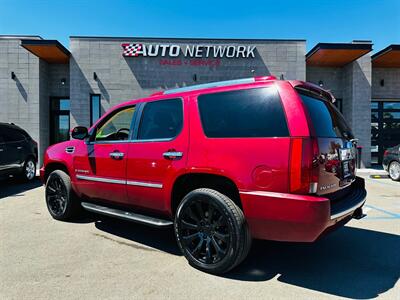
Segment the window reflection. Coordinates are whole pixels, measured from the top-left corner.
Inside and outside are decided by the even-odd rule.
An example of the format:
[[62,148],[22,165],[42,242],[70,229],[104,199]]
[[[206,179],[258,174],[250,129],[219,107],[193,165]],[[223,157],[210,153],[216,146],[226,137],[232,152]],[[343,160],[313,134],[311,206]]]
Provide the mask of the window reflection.
[[90,108],[91,116],[90,125],[93,125],[101,116],[101,95],[97,94],[92,94],[90,97]]

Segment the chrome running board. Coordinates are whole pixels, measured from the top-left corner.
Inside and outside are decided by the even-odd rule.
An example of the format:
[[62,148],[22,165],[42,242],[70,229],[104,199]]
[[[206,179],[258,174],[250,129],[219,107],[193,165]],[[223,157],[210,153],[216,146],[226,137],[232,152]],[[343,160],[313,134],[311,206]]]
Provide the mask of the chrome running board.
[[122,219],[139,223],[156,227],[164,227],[173,225],[173,222],[171,221],[157,218],[143,215],[112,208],[98,205],[86,202],[82,202],[81,204],[83,208],[89,211],[105,215]]

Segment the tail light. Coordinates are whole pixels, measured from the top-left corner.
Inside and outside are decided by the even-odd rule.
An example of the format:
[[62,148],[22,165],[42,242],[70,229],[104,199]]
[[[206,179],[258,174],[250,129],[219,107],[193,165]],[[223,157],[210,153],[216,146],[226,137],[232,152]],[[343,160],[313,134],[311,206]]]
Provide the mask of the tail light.
[[389,151],[387,150],[384,151],[384,156],[388,155],[389,153]]
[[318,158],[319,152],[317,139],[313,138],[293,138],[291,141],[290,151],[289,182],[289,191],[292,193],[305,194],[312,193],[316,193],[318,180]]

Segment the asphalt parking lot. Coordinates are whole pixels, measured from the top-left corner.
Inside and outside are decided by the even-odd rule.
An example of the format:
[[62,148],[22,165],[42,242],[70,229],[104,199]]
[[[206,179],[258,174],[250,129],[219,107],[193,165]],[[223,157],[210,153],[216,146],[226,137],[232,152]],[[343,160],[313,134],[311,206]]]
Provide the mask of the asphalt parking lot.
[[284,298],[297,299],[344,298],[365,299],[369,298],[400,299],[400,183],[385,179],[366,178],[368,193],[366,209],[367,216],[361,220],[352,220],[347,226],[312,244],[302,244],[255,241],[248,257],[241,266],[223,276],[212,276],[191,268],[180,254],[171,229],[161,230],[102,217],[90,216],[77,223],[66,223],[53,220],[47,212],[44,200],[44,190],[39,181],[27,184],[8,181],[0,183],[0,299],[54,299],[167,298],[223,298],[232,299],[255,298],[271,299]]

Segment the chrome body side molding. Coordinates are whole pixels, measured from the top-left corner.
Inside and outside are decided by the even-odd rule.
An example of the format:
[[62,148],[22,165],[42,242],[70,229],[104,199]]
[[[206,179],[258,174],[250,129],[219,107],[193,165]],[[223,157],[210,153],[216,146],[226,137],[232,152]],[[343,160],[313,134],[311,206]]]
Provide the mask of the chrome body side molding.
[[77,174],[76,177],[77,179],[90,181],[107,183],[128,185],[145,187],[154,188],[159,188],[159,189],[163,188],[163,187],[162,183],[155,183],[139,181],[118,179],[109,178],[92,176],[85,175],[81,175]]
[[124,180],[107,178],[90,176],[82,175],[76,175],[77,178],[83,180],[91,181],[108,183],[119,184],[126,184],[126,181]]
[[134,181],[128,180],[127,183],[127,185],[140,186],[145,187],[158,188],[162,188],[163,186],[162,184],[158,183],[153,183],[138,181]]

